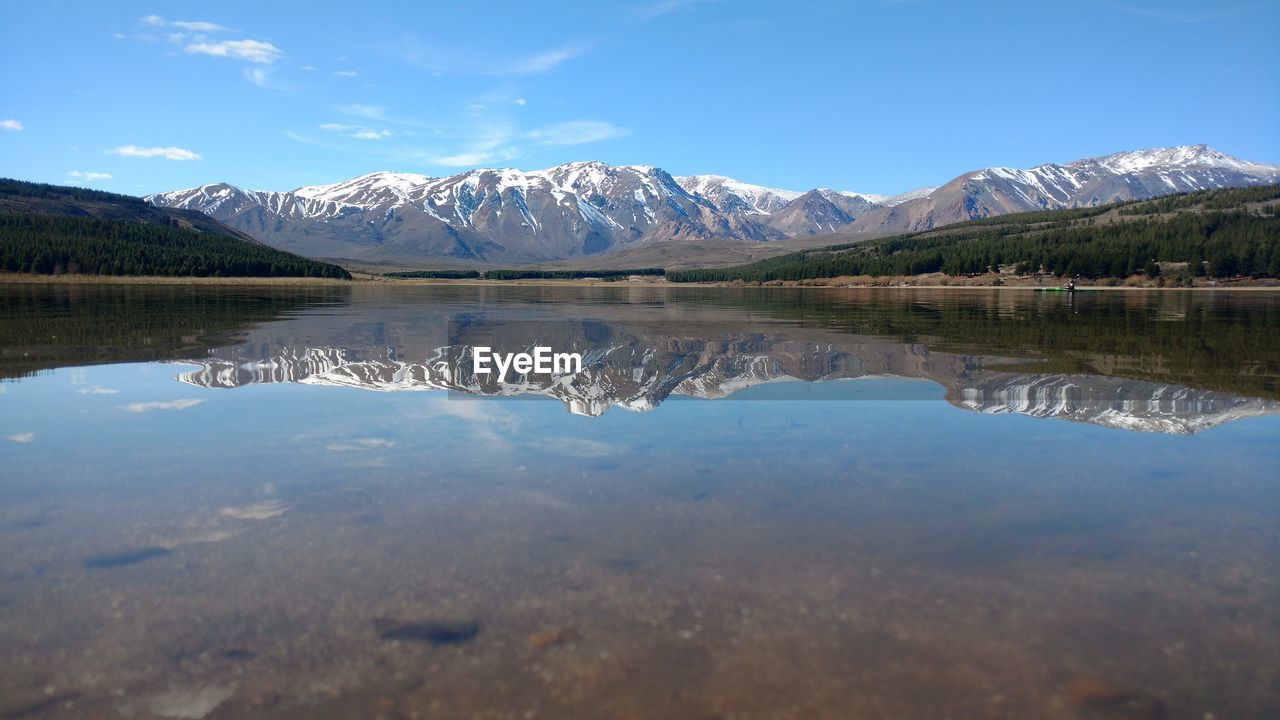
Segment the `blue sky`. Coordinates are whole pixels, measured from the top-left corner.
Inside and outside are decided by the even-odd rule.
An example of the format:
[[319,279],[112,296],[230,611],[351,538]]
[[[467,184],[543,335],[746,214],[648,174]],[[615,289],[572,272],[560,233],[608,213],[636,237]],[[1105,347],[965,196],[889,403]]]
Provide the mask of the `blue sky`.
[[1280,163],[1280,2],[1246,0],[1196,3],[1145,0],[1057,2],[944,2],[940,0],[786,3],[668,0],[603,3],[155,3],[0,2],[0,175],[56,183],[74,182],[135,195],[223,180],[248,188],[281,190],[339,180],[380,169],[447,175],[474,167],[540,168],[575,160],[659,165],[675,174],[719,173],[762,184],[798,189],[824,187],[893,194],[991,164],[1024,167],[1137,148],[1202,142],[1245,159]]

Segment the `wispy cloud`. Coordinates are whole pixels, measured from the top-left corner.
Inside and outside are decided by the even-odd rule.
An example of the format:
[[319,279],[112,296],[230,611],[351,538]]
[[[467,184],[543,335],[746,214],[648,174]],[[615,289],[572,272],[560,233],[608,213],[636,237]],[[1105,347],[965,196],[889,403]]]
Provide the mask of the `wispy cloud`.
[[203,21],[171,21],[170,25],[177,28],[193,32],[209,33],[229,31],[229,28],[215,23]]
[[340,70],[332,73],[333,77],[344,78],[354,78],[359,76],[359,72],[352,70]]
[[517,97],[512,101],[517,105],[522,107],[527,106],[527,102],[528,102],[525,98],[521,97]]
[[361,125],[357,125],[334,123],[327,123],[320,125],[320,129],[331,132],[337,132],[342,133],[351,138],[363,140],[382,140],[390,137],[393,135],[392,131],[385,129],[374,129]]
[[270,72],[267,68],[261,67],[248,67],[244,69],[244,74],[247,79],[254,84],[265,89],[269,89],[269,84]]
[[502,69],[498,74],[515,74],[519,75],[544,73],[553,69],[561,64],[578,56],[584,52],[584,48],[577,46],[570,46],[552,50],[515,60]]
[[0,129],[17,132],[24,131],[24,126],[19,120],[9,118],[11,119],[0,120]]
[[512,142],[516,135],[512,128],[502,123],[492,123],[476,128],[469,128],[467,137],[463,138],[461,151],[430,154],[424,159],[431,164],[452,167],[464,167],[491,164],[510,161],[520,157],[521,151]]
[[94,385],[89,387],[79,389],[77,392],[83,395],[108,395],[119,394],[118,390]]
[[178,161],[200,160],[201,156],[194,152],[178,147],[141,147],[133,145],[124,145],[108,151],[108,153],[127,157],[140,158],[160,158]]
[[524,135],[529,139],[544,145],[576,145],[590,143],[628,135],[630,130],[603,121],[593,120],[576,120],[552,124],[529,131]]
[[204,399],[181,399],[170,401],[159,401],[136,403],[123,406],[124,411],[135,413],[141,413],[160,410],[183,410],[203,403]]
[[551,49],[526,56],[502,58],[439,47],[428,47],[409,41],[401,53],[402,59],[410,65],[440,73],[503,76],[530,75],[549,72],[562,64],[583,54],[587,48],[582,44],[573,44]]
[[16,443],[25,444],[33,442],[36,434],[28,432],[29,433],[22,433],[7,435],[5,439]]
[[499,151],[482,150],[468,151],[451,155],[435,156],[429,159],[430,163],[451,167],[471,167],[513,160],[520,156],[517,148],[506,148]]
[[386,107],[374,105],[350,104],[352,105],[339,106],[335,109],[345,114],[373,119],[381,119],[384,115]]
[[191,32],[202,33],[227,32],[231,29],[209,21],[169,21],[158,15],[147,15],[140,19],[142,24],[151,27],[172,27]]
[[1252,8],[1240,5],[1225,7],[1220,5],[1212,9],[1196,10],[1181,10],[1159,6],[1147,7],[1129,4],[1111,4],[1106,7],[1133,15],[1145,17],[1164,22],[1177,23],[1196,23],[1210,21],[1243,14]]
[[284,56],[283,51],[269,42],[247,39],[212,42],[197,42],[187,45],[183,51],[190,54],[203,54],[216,57],[232,58],[260,64],[272,64]]
[[633,8],[629,14],[633,19],[645,21],[650,20],[679,11],[690,6],[719,2],[721,0],[660,0],[660,1]]
[[88,182],[112,179],[112,175],[108,173],[103,172],[83,171],[73,170],[68,172],[68,177],[79,181]]

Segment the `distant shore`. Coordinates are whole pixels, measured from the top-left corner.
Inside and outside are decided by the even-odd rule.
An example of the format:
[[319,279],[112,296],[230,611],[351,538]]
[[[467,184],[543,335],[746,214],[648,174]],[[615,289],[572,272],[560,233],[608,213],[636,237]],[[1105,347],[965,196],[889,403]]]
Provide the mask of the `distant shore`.
[[[303,277],[200,277],[83,275],[79,274],[43,275],[20,273],[0,273],[0,285],[48,285],[52,284],[95,285],[287,286],[350,286],[393,285],[410,286],[433,285],[500,287],[523,286],[562,287],[783,288],[828,289],[1039,290],[1062,287],[1062,280],[1042,281],[1024,278],[994,282],[995,277],[955,278],[931,276],[879,277],[846,277],[797,281],[676,283],[655,277],[632,280],[607,280],[588,278],[562,279],[531,278],[508,280],[418,278],[389,278],[384,276],[353,272],[351,280]],[[1280,278],[1257,279],[1199,280],[1195,286],[1159,286],[1153,283],[1095,283],[1078,280],[1077,287],[1083,290],[1131,291],[1136,290],[1217,290],[1280,291]]]

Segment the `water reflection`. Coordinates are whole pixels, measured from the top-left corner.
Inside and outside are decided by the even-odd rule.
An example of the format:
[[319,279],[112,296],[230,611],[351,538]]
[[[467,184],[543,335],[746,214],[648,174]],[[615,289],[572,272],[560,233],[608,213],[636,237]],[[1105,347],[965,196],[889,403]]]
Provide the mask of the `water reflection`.
[[[1274,349],[1237,368],[1214,347],[1171,347],[1157,338],[1129,350],[1136,324],[1189,323],[1189,316],[1222,313],[1210,329],[1215,335],[1254,328],[1250,315],[1275,309],[1189,294],[1175,295],[1146,308],[1146,296],[1103,298],[1085,311],[1103,318],[1081,323],[1076,301],[1045,303],[1029,292],[1010,299],[989,293],[952,296],[916,292],[887,314],[882,296],[835,296],[841,306],[783,293],[760,319],[757,298],[748,297],[739,307],[722,301],[709,307],[700,296],[615,293],[611,303],[571,297],[556,303],[511,293],[494,306],[473,307],[468,303],[489,300],[482,291],[466,291],[443,306],[414,295],[398,304],[353,302],[340,313],[306,313],[255,328],[241,341],[183,361],[198,367],[178,374],[180,382],[213,389],[265,383],[299,383],[391,391],[439,390],[477,396],[538,395],[558,399],[574,414],[599,417],[611,407],[650,412],[674,395],[698,398],[850,399],[848,391],[830,386],[760,393],[741,392],[764,384],[798,380],[813,383],[887,376],[924,379],[940,384],[952,406],[984,413],[1011,413],[1084,422],[1129,430],[1189,434],[1241,418],[1280,412],[1274,396]],[[505,382],[472,373],[471,348],[484,346],[510,353],[540,345],[584,356],[583,372],[560,376],[512,374]],[[1250,388],[1262,397],[1220,391],[1213,386]],[[1178,364],[1213,370],[1189,377]],[[1033,347],[1019,333],[1044,343]],[[922,337],[916,328],[939,334]]]

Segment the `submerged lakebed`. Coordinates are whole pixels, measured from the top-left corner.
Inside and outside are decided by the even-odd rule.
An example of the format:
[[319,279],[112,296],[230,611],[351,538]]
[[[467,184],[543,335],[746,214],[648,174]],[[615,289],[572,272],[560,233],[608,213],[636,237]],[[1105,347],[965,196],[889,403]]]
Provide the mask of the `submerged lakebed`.
[[[1280,700],[1280,293],[935,291],[530,286],[286,287],[0,286],[0,678],[0,718],[342,718],[346,717],[743,718],[842,717],[1265,718]],[[540,345],[582,355],[582,372],[552,377],[475,376],[459,361],[475,346],[513,352]]]

